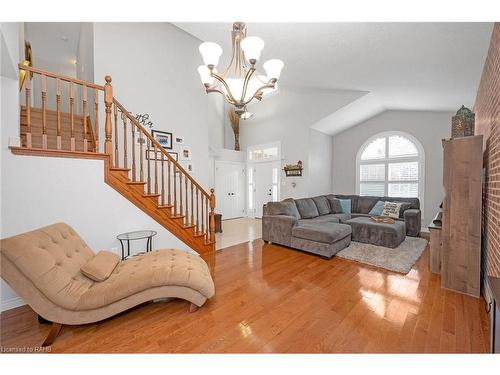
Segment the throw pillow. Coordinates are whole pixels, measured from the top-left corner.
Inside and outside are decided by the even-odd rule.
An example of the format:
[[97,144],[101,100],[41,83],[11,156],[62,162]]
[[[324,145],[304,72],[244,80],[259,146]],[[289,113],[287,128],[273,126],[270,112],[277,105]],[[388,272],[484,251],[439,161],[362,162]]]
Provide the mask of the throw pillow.
[[80,269],[81,273],[93,280],[99,282],[106,280],[111,274],[120,261],[120,257],[113,253],[106,251],[101,251],[91,259],[84,265]]
[[342,213],[349,214],[351,214],[351,200],[349,199],[338,199],[342,208]]
[[387,202],[387,200],[384,204],[384,207],[382,212],[382,216],[387,216],[393,218],[399,218],[400,211],[401,207],[401,203],[393,202]]
[[385,202],[379,200],[370,211],[369,214],[370,215],[377,216],[381,216],[384,209]]

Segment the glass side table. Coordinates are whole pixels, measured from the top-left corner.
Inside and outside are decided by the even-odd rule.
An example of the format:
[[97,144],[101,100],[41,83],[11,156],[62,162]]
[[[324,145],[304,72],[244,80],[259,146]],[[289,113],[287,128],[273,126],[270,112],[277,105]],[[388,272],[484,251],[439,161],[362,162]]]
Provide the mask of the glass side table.
[[[136,231],[123,233],[118,235],[117,238],[120,242],[121,246],[122,260],[123,260],[130,256],[130,241],[140,240],[143,239],[147,239],[146,246],[146,252],[152,251],[152,237],[158,233],[156,231],[148,230],[139,230],[141,231]],[[127,254],[125,257],[125,251],[124,244],[125,240],[127,243]]]

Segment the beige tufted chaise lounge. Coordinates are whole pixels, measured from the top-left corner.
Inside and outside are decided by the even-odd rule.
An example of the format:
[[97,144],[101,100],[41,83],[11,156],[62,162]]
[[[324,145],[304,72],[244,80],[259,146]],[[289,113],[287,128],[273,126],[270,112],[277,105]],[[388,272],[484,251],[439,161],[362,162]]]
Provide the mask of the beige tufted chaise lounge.
[[214,285],[207,264],[197,255],[178,250],[157,250],[119,262],[104,281],[97,282],[81,273],[81,268],[97,256],[71,227],[60,223],[5,239],[0,241],[1,259],[1,276],[26,303],[42,318],[53,323],[51,330],[43,345],[50,345],[56,337],[63,324],[74,325],[92,323],[108,318],[142,303],[156,299],[170,297],[184,299],[191,302],[190,311],[194,311],[215,294]]

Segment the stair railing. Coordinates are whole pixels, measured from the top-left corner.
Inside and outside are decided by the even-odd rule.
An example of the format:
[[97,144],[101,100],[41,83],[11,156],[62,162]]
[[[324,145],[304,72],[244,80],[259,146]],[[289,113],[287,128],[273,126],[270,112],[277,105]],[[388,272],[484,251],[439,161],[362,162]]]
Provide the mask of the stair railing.
[[[50,149],[47,121],[47,114],[55,111],[56,123],[55,150],[63,150],[61,118],[62,113],[69,113],[70,126],[69,133],[70,142],[68,151],[99,152],[99,100],[100,92],[104,92],[104,86],[99,85],[25,65],[20,64],[19,69],[26,72],[24,83],[24,90],[20,93],[25,105],[26,117],[26,136],[23,145],[27,148],[33,148],[32,138],[33,134],[31,108],[36,107],[41,108],[41,149]],[[77,118],[84,123],[81,135],[75,133],[75,122]],[[93,133],[96,139],[89,139],[91,134],[87,120],[89,115],[94,121]],[[89,149],[89,141],[95,144],[94,149]],[[81,147],[77,146],[76,138],[81,139]],[[55,92],[55,96],[47,96],[50,91]],[[89,96],[91,100],[91,106],[89,109]],[[63,96],[67,97],[67,101],[63,101]]]
[[[109,157],[111,168],[131,170],[131,183],[144,184],[145,196],[158,198],[158,208],[167,209],[172,219],[179,220],[184,229],[193,229],[193,237],[203,237],[206,244],[215,244],[215,197],[213,188],[208,194],[182,166],[114,97],[111,76],[106,76],[104,86],[47,71],[29,66],[19,65],[19,69],[26,72],[21,98],[25,105],[26,126],[25,139],[22,139],[22,147],[33,148],[32,108],[41,108],[41,148],[45,150],[57,150],[74,152],[99,153],[100,148],[99,139],[104,138],[103,150]],[[61,124],[61,116],[69,114],[69,146],[65,147],[63,141],[63,130]],[[47,114],[56,116],[55,148],[50,146],[54,144],[53,135],[48,134]],[[83,122],[83,129],[81,135],[75,132],[75,123],[77,119]],[[100,134],[99,117],[104,118],[104,128]],[[102,95],[105,108],[98,106]],[[52,86],[56,96],[48,96]],[[89,147],[89,140],[93,143],[95,147]],[[49,109],[55,106],[55,111]]]

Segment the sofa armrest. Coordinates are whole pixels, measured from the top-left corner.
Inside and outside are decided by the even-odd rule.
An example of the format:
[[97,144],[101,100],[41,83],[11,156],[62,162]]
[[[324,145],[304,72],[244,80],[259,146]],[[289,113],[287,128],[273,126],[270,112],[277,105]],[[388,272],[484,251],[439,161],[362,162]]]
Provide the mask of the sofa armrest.
[[289,245],[291,239],[292,233],[292,228],[297,224],[298,220],[295,216],[279,215],[266,215],[262,217],[262,237],[264,241],[274,242],[285,245]]
[[417,237],[419,235],[421,227],[421,213],[420,209],[408,209],[404,211],[403,215],[406,227],[406,234],[409,236]]

